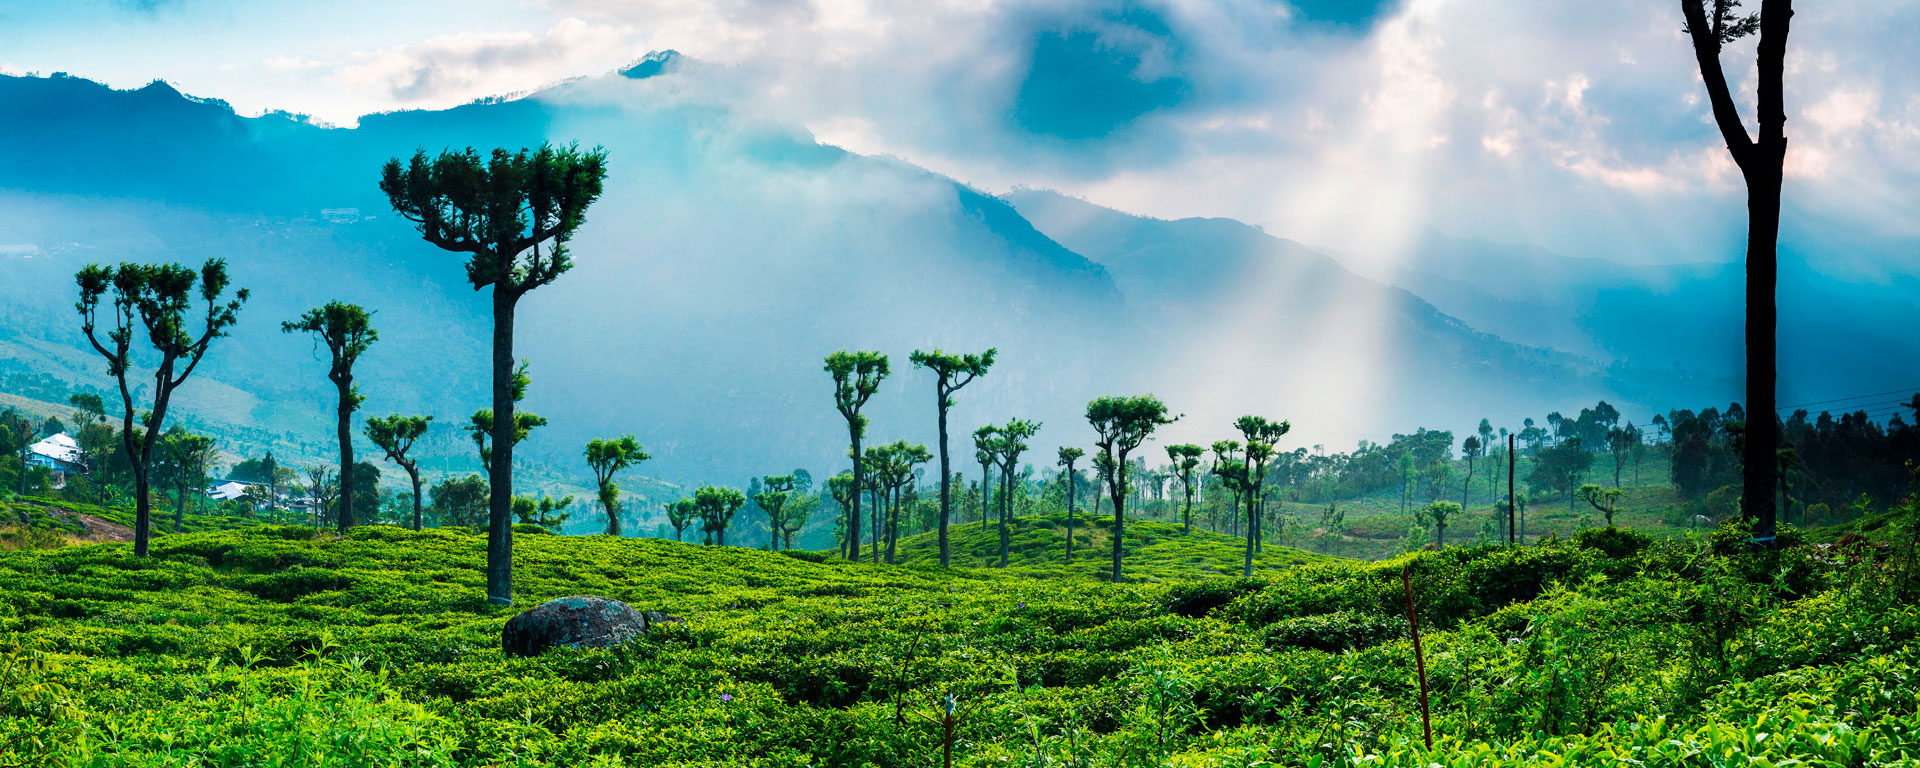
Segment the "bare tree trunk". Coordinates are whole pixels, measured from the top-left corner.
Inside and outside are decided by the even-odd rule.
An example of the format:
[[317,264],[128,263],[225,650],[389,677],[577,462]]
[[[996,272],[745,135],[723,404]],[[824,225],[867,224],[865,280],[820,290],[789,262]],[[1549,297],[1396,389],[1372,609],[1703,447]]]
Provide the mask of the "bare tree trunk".
[[341,460],[340,475],[341,501],[337,524],[339,532],[344,534],[354,525],[353,500],[354,482],[353,453],[351,437],[351,418],[352,408],[351,379],[335,379],[338,388],[337,423],[337,435]]
[[942,567],[948,566],[950,562],[949,527],[951,496],[950,488],[952,475],[949,461],[948,428],[948,397],[940,381],[936,381],[941,482],[940,489],[940,506],[938,527],[939,562]]
[[489,477],[489,525],[487,567],[487,589],[489,602],[503,605],[512,603],[512,457],[515,439],[514,362],[513,348],[516,295],[503,286],[495,285],[494,292],[493,375],[492,379],[493,415]]
[[423,510],[421,496],[421,482],[419,473],[417,469],[417,464],[402,465],[409,475],[413,494],[413,529],[417,532],[423,529]]

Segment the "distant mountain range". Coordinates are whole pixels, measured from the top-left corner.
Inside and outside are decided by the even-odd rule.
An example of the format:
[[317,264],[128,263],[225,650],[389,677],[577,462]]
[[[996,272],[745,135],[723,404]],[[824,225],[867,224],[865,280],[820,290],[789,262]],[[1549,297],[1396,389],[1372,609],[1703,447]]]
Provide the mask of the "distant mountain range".
[[[1593,264],[1526,284],[1508,270],[1467,280],[1445,260],[1478,250],[1462,243],[1388,276],[1360,276],[1329,255],[1227,219],[1166,221],[1132,216],[1053,193],[1023,190],[998,198],[897,160],[852,154],[681,90],[674,74],[700,63],[661,54],[616,75],[568,82],[525,97],[440,110],[366,116],[354,130],[317,126],[285,114],[239,118],[223,103],[186,97],[162,83],[122,92],[79,78],[0,77],[0,284],[0,373],[29,370],[104,389],[109,384],[76,329],[71,274],[86,262],[229,259],[237,282],[256,294],[180,404],[241,446],[324,455],[330,392],[310,342],[279,333],[278,322],[332,298],[372,307],[383,338],[362,363],[367,413],[432,412],[442,426],[432,449],[453,467],[471,452],[454,427],[485,402],[485,298],[466,285],[459,259],[428,246],[387,209],[374,184],[380,163],[418,148],[528,146],[550,141],[605,146],[612,160],[608,188],[573,244],[577,268],[523,301],[519,340],[535,380],[527,406],[553,420],[522,451],[534,468],[584,474],[578,446],[590,437],[635,433],[656,457],[639,471],[670,480],[744,482],[748,476],[805,467],[818,475],[844,463],[844,425],[833,409],[820,357],[838,348],[878,348],[893,355],[894,374],[872,406],[872,439],[933,441],[931,382],[905,360],[913,348],[1001,349],[996,369],[958,396],[955,454],[970,457],[972,426],[1019,416],[1044,421],[1033,463],[1046,465],[1051,445],[1090,441],[1080,410],[1096,394],[1155,391],[1186,416],[1165,437],[1204,442],[1223,437],[1233,416],[1254,411],[1294,421],[1298,445],[1324,440],[1333,449],[1422,425],[1462,430],[1487,415],[1502,425],[1607,398],[1641,421],[1654,409],[1726,402],[1736,393],[1720,329],[1739,327],[1723,302],[1651,316],[1698,331],[1697,339],[1656,334],[1659,347],[1603,321],[1622,310],[1568,311],[1587,291],[1638,290],[1643,281]],[[1724,290],[1724,267],[1670,271],[1689,297]],[[1671,309],[1638,294],[1618,300],[1638,318]]]

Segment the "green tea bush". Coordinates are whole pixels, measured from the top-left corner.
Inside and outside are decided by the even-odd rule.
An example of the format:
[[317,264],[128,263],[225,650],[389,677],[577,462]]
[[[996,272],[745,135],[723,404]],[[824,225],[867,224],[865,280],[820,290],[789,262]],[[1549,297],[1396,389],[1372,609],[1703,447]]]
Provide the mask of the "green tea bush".
[[[0,553],[0,766],[936,766],[951,706],[956,765],[983,766],[1875,765],[1912,764],[1920,686],[1920,612],[1898,587],[1906,572],[1879,561],[1828,556],[1791,542],[1781,551],[1715,551],[1711,542],[1595,534],[1538,546],[1449,548],[1382,563],[1316,562],[1260,569],[1258,579],[1239,581],[1230,543],[1142,524],[1141,571],[1165,582],[1103,583],[1092,553],[1001,569],[933,566],[916,552],[909,565],[848,564],[828,557],[606,537],[528,536],[516,543],[516,605],[501,609],[484,601],[484,538],[464,531],[361,527],[344,534],[283,527],[161,535],[148,559],[115,544]],[[683,618],[619,649],[560,649],[532,659],[503,656],[499,631],[514,613],[568,594],[598,594]],[[1422,743],[1404,571],[1426,651],[1436,746]]]

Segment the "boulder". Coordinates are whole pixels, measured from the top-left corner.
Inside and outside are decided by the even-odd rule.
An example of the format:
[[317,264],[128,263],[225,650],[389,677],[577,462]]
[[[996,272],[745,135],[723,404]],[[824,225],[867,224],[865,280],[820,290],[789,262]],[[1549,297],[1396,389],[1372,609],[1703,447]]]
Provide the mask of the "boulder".
[[642,613],[617,600],[588,596],[569,596],[550,601],[509,619],[502,631],[503,651],[510,656],[536,656],[555,646],[580,647],[608,647],[620,645],[644,636],[652,623],[681,622],[679,618],[657,612]]

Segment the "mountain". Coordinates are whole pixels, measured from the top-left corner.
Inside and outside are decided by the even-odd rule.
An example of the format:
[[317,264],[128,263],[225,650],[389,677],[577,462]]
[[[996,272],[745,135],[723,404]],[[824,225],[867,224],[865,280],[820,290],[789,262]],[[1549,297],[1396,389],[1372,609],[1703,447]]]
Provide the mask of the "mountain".
[[1159,439],[1211,443],[1245,412],[1293,419],[1292,443],[1338,447],[1422,425],[1461,428],[1489,415],[1502,423],[1608,398],[1629,412],[1728,399],[1724,382],[1612,364],[1482,333],[1415,295],[1356,275],[1326,255],[1228,219],[1149,220],[1038,191],[997,198],[892,158],[855,155],[690,91],[697,61],[663,53],[618,73],[564,83],[521,98],[363,117],[356,129],[321,126],[289,114],[239,117],[222,102],[186,97],[163,83],[121,92],[77,77],[0,77],[0,201],[0,362],[0,376],[47,377],[102,390],[112,386],[76,328],[72,273],[87,262],[228,259],[237,284],[254,290],[232,338],[222,340],[176,402],[182,422],[218,431],[230,451],[325,457],[332,392],[311,341],[281,334],[278,323],[333,298],[371,307],[383,337],[360,364],[366,413],[421,412],[438,419],[425,450],[436,472],[477,470],[459,424],[486,402],[487,298],[467,285],[459,258],[431,247],[389,209],[374,184],[381,163],[419,148],[525,146],[554,142],[604,146],[611,158],[607,191],[572,244],[575,270],[522,300],[517,344],[534,377],[526,408],[552,419],[518,451],[529,477],[554,482],[586,476],[578,448],[589,438],[634,433],[655,457],[637,472],[672,482],[731,482],[801,466],[818,475],[843,465],[845,431],[819,360],[836,348],[884,350],[895,370],[869,408],[871,439],[934,442],[930,380],[905,361],[911,349],[1001,350],[994,371],[960,393],[953,416],[956,453],[966,457],[972,426],[1021,416],[1043,422],[1036,449],[1091,441],[1081,408],[1098,394],[1156,392],[1184,417]]
[[[1475,329],[1415,294],[1359,276],[1329,255],[1231,219],[1191,218],[1171,221],[1130,215],[1050,191],[1021,189],[1004,197],[1023,215],[1056,241],[1103,264],[1142,317],[1151,317],[1165,343],[1149,354],[1192,376],[1204,371],[1218,378],[1209,384],[1220,398],[1292,419],[1316,435],[1326,421],[1365,435],[1367,423],[1408,431],[1416,424],[1460,430],[1491,416],[1497,425],[1607,399],[1642,421],[1673,403],[1718,402],[1732,391],[1729,381],[1607,364],[1542,346],[1523,345]],[[1230,360],[1223,368],[1206,361]]]
[[453,428],[486,402],[486,297],[467,286],[459,259],[427,245],[387,208],[375,184],[382,161],[418,148],[528,146],[550,141],[604,146],[612,159],[607,191],[572,244],[575,269],[522,301],[518,339],[535,381],[526,406],[554,421],[527,442],[528,462],[576,472],[578,446],[590,437],[635,433],[657,458],[640,471],[667,477],[742,483],[749,474],[835,466],[844,454],[845,424],[834,410],[820,358],[838,348],[881,349],[894,355],[895,373],[873,406],[872,438],[930,440],[927,385],[904,359],[913,348],[1001,349],[1002,366],[960,398],[960,424],[1027,414],[1066,424],[1099,388],[1080,374],[1097,356],[1093,346],[1059,350],[1059,330],[1096,316],[1125,329],[1127,310],[1105,270],[1042,236],[1001,201],[897,160],[858,156],[672,93],[677,64],[650,78],[611,77],[565,84],[525,98],[436,111],[367,116],[356,129],[326,128],[284,115],[240,118],[222,104],[188,98],[161,84],[120,92],[77,78],[0,78],[0,155],[0,249],[0,373],[34,370],[101,389],[112,386],[78,331],[71,274],[86,262],[229,259],[236,284],[254,290],[232,339],[218,341],[206,367],[182,390],[181,415],[213,413],[244,441],[325,456],[326,369],[308,340],[280,334],[278,323],[335,297],[374,308],[382,339],[362,361],[365,411],[433,413],[440,424],[433,450],[469,470],[471,448]]
[[[1595,258],[1570,258],[1539,247],[1449,237],[1430,231],[1399,261],[1359,268],[1379,280],[1405,288],[1477,328],[1522,343],[1556,348],[1604,361],[1622,361],[1649,368],[1683,368],[1721,377],[1740,375],[1743,369],[1744,263],[1631,265]],[[1854,282],[1820,270],[1805,244],[1785,243],[1782,248],[1779,290],[1782,403],[1816,401],[1914,386],[1920,377],[1911,361],[1920,358],[1920,338],[1903,331],[1920,325],[1920,305],[1910,281]]]

